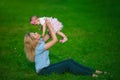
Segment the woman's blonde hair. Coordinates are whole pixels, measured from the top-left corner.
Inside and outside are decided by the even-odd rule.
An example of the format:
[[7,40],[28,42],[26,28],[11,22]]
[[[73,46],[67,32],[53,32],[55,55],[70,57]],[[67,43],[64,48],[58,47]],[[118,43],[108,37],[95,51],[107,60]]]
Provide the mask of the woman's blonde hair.
[[37,44],[40,43],[35,39],[37,38],[35,38],[30,34],[32,33],[27,33],[24,38],[24,50],[26,54],[26,56],[28,59],[29,60],[32,62],[34,62],[35,50]]

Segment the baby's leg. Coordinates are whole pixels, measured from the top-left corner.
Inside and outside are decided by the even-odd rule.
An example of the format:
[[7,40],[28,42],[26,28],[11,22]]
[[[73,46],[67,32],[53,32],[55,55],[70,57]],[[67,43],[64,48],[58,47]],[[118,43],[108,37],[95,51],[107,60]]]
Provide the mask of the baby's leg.
[[68,40],[66,36],[63,32],[59,31],[55,32],[63,38],[63,39],[59,41],[63,43],[67,41]]

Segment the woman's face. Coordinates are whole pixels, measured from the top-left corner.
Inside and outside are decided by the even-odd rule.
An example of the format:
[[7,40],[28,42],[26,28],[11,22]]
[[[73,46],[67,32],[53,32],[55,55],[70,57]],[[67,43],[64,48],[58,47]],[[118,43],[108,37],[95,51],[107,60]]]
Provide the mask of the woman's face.
[[41,36],[41,35],[36,32],[35,33],[31,33],[29,34],[35,38],[35,39],[39,40]]

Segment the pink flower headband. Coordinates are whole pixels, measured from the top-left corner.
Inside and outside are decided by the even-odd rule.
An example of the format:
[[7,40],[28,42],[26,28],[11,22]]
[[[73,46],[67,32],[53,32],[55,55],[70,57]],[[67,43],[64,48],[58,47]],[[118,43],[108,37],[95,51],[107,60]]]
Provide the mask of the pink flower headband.
[[35,20],[32,20],[30,23],[33,25],[35,25],[36,21],[35,23]]

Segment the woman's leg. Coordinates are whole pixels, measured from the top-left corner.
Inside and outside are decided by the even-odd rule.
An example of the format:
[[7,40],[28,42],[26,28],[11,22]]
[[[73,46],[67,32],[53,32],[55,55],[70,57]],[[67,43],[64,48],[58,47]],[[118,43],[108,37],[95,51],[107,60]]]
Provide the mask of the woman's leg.
[[66,60],[58,63],[56,63],[51,65],[43,69],[39,72],[39,74],[46,75],[53,73],[63,74],[64,73],[69,71],[68,66],[68,61]]
[[92,76],[93,74],[93,73],[92,69],[84,66],[76,62],[71,59],[69,60],[69,64],[73,65],[70,67],[70,72],[71,72],[77,75],[79,74]]
[[46,75],[53,73],[56,73],[61,74],[67,72],[73,73],[73,74],[77,75],[81,74],[86,75],[90,75],[91,77],[93,73],[89,71],[87,71],[82,65],[82,67],[75,64],[73,60],[72,59],[68,59],[68,60],[63,61],[49,66],[43,69],[39,72],[39,74]]
[[85,66],[78,63],[73,60],[72,60],[74,64],[80,67],[89,72],[93,72],[94,74],[95,71],[96,70]]

